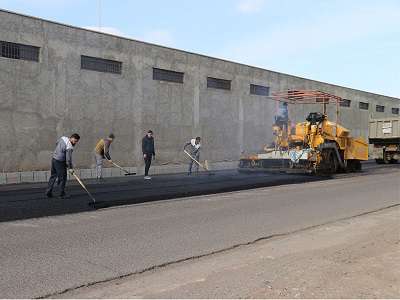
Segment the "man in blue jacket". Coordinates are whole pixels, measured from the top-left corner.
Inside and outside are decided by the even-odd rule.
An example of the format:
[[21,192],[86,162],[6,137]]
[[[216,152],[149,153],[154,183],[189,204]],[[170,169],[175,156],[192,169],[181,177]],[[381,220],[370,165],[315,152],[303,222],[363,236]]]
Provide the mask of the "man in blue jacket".
[[51,175],[48,183],[48,187],[46,191],[46,196],[49,198],[53,197],[52,191],[57,177],[60,188],[60,198],[63,199],[68,198],[65,193],[65,187],[67,179],[67,169],[73,169],[72,158],[72,154],[74,147],[80,140],[80,136],[76,133],[68,137],[64,136],[60,138],[57,142],[55,150],[53,154],[51,166]]

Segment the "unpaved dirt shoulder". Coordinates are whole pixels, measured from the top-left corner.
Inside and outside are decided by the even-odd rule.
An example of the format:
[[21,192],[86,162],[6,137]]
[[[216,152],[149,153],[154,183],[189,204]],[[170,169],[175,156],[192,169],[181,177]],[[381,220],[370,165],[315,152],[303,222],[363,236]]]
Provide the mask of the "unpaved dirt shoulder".
[[219,298],[227,297],[232,298],[394,298],[400,297],[400,207],[390,209],[338,222],[278,238],[262,241],[218,254],[165,267],[153,271],[79,289],[58,296],[70,298]]

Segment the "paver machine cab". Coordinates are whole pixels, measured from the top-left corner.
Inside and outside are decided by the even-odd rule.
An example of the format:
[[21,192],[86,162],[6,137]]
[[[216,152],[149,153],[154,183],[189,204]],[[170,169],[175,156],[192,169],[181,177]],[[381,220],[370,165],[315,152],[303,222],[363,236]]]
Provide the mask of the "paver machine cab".
[[[257,170],[261,169],[269,171],[273,170],[295,172],[301,172],[317,174],[333,174],[342,171],[361,171],[361,161],[368,160],[368,144],[361,138],[354,138],[350,136],[349,130],[338,124],[340,103],[344,100],[340,97],[323,92],[306,90],[300,91],[275,92],[270,98],[284,104],[289,110],[290,105],[303,104],[320,104],[323,112],[310,112],[305,121],[293,125],[288,117],[277,116],[272,129],[275,140],[272,146],[264,147],[265,153],[250,155],[241,157],[239,165],[239,171]],[[327,106],[331,104],[336,104],[336,118],[335,123],[327,118]]]

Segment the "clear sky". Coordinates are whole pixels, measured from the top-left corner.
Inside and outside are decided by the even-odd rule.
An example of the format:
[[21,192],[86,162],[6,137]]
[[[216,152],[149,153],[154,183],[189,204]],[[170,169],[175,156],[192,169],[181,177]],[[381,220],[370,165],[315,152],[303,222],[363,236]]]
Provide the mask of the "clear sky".
[[196,0],[72,0],[0,0],[0,8],[14,11],[77,26],[96,29],[99,25],[99,11],[101,11],[101,26],[104,31],[145,41],[261,67],[272,70],[400,98],[400,0]]

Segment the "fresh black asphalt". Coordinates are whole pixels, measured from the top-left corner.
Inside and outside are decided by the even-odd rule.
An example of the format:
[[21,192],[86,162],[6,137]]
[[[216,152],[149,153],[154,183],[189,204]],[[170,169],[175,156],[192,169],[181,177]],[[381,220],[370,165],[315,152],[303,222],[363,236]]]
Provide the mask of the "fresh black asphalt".
[[75,213],[115,206],[133,204],[184,197],[233,191],[263,187],[323,180],[327,178],[305,175],[276,173],[272,174],[263,172],[255,173],[240,173],[236,170],[215,171],[212,176],[207,173],[190,176],[183,174],[172,174],[153,176],[153,180],[144,180],[142,176],[130,176],[104,179],[100,182],[91,179],[83,181],[96,200],[95,207],[87,205],[92,201],[77,182],[73,180],[68,182],[66,191],[70,195],[70,199],[58,199],[56,190],[53,198],[48,199],[45,195],[46,183],[6,185],[0,186],[0,222],[50,216]]

